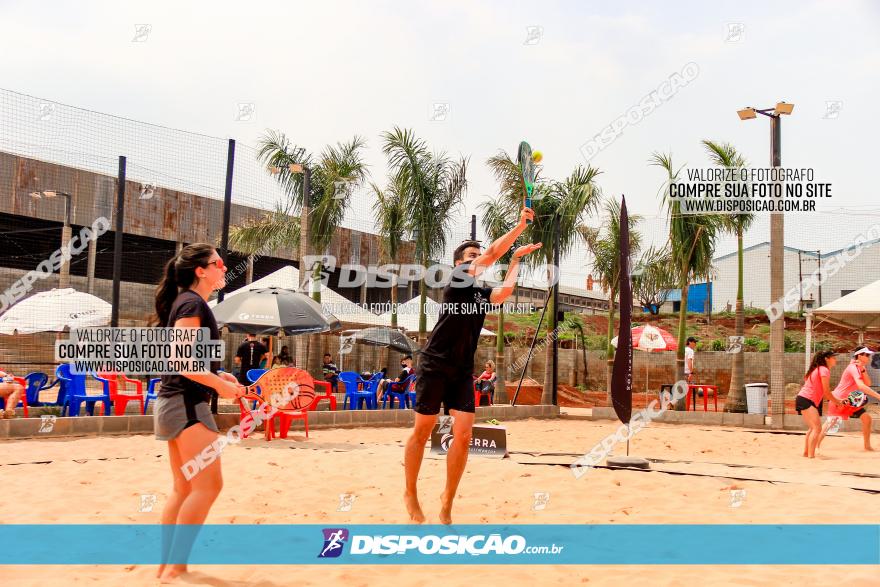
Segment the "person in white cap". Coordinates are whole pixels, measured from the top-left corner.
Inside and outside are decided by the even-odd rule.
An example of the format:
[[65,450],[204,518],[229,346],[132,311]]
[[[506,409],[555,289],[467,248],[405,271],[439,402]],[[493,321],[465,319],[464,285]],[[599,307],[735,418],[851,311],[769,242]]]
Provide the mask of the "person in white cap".
[[[832,395],[839,400],[844,400],[854,391],[858,390],[870,396],[880,399],[880,395],[870,387],[871,383],[865,367],[870,363],[874,351],[866,347],[861,347],[853,353],[853,358],[850,364],[846,367],[836,388],[832,391]],[[865,451],[872,451],[870,438],[872,419],[863,406],[855,407],[844,404],[829,403],[829,418],[824,427],[819,439],[820,444],[830,427],[840,419],[859,418],[861,422]]]

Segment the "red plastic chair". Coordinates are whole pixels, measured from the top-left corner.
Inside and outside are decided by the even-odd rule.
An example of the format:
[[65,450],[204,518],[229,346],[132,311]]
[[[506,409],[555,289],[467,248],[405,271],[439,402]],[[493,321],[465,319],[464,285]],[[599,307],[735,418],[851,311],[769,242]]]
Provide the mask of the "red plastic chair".
[[316,391],[320,388],[324,388],[325,393],[322,395],[316,395],[315,399],[308,409],[314,411],[321,400],[329,400],[331,410],[336,410],[337,401],[335,396],[332,392],[332,386],[330,382],[324,381],[319,381],[315,380],[314,384]]
[[315,406],[316,402],[312,403],[307,410],[279,410],[271,417],[267,417],[271,406],[265,403],[261,403],[253,410],[248,404],[248,400],[239,399],[240,414],[241,438],[249,437],[248,430],[253,427],[250,420],[254,419],[253,412],[260,412],[260,421],[264,424],[265,439],[270,442],[276,436],[275,429],[275,420],[279,420],[279,438],[286,439],[293,420],[299,419],[303,420],[306,438],[309,438],[308,415],[308,410]]
[[473,385],[475,401],[475,407],[479,407],[483,395],[486,395],[488,399],[488,405],[492,406],[492,398],[493,392],[488,390],[480,390],[477,386],[478,381],[486,381],[478,378],[474,378]]
[[[13,380],[17,383],[22,386],[23,389],[19,401],[21,402],[23,409],[23,413],[25,418],[29,417],[29,410],[28,406],[27,393],[26,393],[28,385],[26,379],[21,377],[13,377]],[[11,409],[13,409],[18,406],[11,406]]]
[[[93,376],[98,380],[102,382],[109,393],[110,398],[114,406],[114,415],[125,415],[126,406],[129,401],[138,401],[140,408],[139,413],[144,413],[144,402],[143,383],[139,380],[129,378],[123,374],[113,373],[99,373]],[[137,391],[135,394],[127,393],[120,393],[120,389],[125,390],[125,383],[133,383]]]
[[686,410],[690,410],[692,396],[694,403],[694,409],[696,412],[696,395],[701,389],[703,397],[704,412],[708,412],[708,394],[710,391],[713,395],[714,405],[714,411],[718,412],[718,388],[714,385],[693,384],[688,386],[688,392],[686,400]]

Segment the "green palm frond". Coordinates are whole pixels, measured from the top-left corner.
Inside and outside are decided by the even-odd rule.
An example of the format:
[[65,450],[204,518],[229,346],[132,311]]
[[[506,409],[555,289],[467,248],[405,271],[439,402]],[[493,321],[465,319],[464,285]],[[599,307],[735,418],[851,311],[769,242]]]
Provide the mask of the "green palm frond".
[[723,216],[710,214],[682,214],[680,201],[669,197],[668,184],[677,180],[681,168],[674,170],[671,154],[654,153],[649,161],[651,165],[661,167],[666,173],[668,183],[663,195],[663,201],[667,208],[669,219],[670,258],[680,272],[680,287],[684,287],[691,280],[710,276],[717,237],[724,224]]
[[[703,140],[701,143],[707,151],[710,159],[716,166],[728,168],[739,168],[746,167],[748,164],[746,160],[736,149],[731,143],[720,143],[709,140]],[[725,229],[734,233],[744,232],[748,230],[754,221],[755,217],[755,213],[744,213],[746,214],[726,215],[723,219],[723,224]]]

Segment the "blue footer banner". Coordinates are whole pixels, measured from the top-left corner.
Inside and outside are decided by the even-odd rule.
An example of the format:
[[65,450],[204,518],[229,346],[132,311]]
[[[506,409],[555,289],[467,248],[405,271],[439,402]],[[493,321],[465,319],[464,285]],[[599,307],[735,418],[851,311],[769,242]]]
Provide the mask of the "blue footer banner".
[[143,564],[175,563],[255,565],[274,564],[607,564],[690,565],[801,564],[880,565],[880,525],[384,525],[209,525],[199,526],[125,525],[9,525],[0,525],[0,565]]

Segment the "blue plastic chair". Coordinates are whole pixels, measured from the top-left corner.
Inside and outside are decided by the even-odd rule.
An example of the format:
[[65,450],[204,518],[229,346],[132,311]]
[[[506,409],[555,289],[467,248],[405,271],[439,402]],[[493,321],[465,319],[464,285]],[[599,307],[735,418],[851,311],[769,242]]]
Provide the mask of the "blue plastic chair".
[[257,368],[253,369],[249,369],[246,374],[248,379],[251,383],[255,383],[260,377],[268,371],[268,369],[262,369]]
[[412,380],[408,386],[406,391],[410,406],[414,408],[415,407],[416,399],[415,385],[417,376],[414,373],[412,376]]
[[41,372],[30,372],[25,378],[27,382],[26,393],[29,406],[41,406],[46,405],[38,399],[41,391],[52,388],[61,383],[56,379],[51,385],[47,385],[48,381],[48,375]]
[[[256,368],[247,370],[246,376],[251,383],[255,383],[260,377],[268,371],[268,369],[263,369]],[[257,406],[257,401],[253,399],[251,409],[255,410]],[[258,386],[257,389],[257,394],[262,396],[261,390]]]
[[348,402],[352,406],[357,406],[357,409],[362,409],[362,406],[365,402],[368,409],[376,409],[376,397],[375,388],[371,391],[369,387],[370,382],[363,379],[355,372],[346,371],[339,373],[338,378],[345,386],[345,397],[343,403],[343,410]]
[[86,391],[86,376],[71,373],[69,364],[61,364],[56,370],[56,376],[61,382],[61,387],[64,394],[61,413],[64,417],[66,412],[70,417],[78,417],[82,403],[86,403],[86,410],[89,415],[94,415],[94,405],[100,401],[104,403],[104,415],[112,415],[111,407],[112,403],[109,394],[106,390],[103,395],[88,395]]
[[365,390],[372,394],[373,400],[373,405],[372,409],[378,409],[378,388],[381,380],[385,375],[381,372],[376,372],[370,379],[365,381]]
[[411,374],[407,378],[400,382],[391,382],[387,384],[383,398],[383,410],[390,401],[392,409],[395,398],[398,402],[398,409],[405,409],[412,406],[410,406],[408,390],[410,383],[415,380],[415,375]]
[[[48,377],[45,373],[39,372],[32,372],[23,378],[26,380],[25,393],[26,402],[29,407],[37,407],[47,405],[39,402],[39,393],[43,390],[53,387],[59,383],[57,380],[51,385],[46,385],[48,381]],[[24,407],[25,402],[20,400],[17,407]],[[0,398],[0,406],[5,407],[5,402]]]
[[144,400],[144,409],[143,414],[146,415],[148,406],[150,401],[157,399],[158,395],[157,387],[161,382],[161,378],[150,378],[148,382],[147,392],[146,392]]

